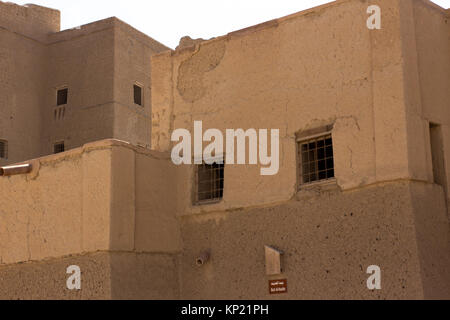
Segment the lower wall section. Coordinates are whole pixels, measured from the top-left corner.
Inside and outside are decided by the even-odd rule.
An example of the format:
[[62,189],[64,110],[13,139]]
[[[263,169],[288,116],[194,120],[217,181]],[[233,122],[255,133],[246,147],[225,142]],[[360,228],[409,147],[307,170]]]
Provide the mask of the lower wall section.
[[177,255],[160,254],[113,254],[111,258],[112,299],[175,299],[179,298],[178,263],[178,259]]
[[[436,218],[428,222],[426,227],[416,228],[416,223],[422,223],[426,215],[437,217],[445,216],[445,203],[433,198],[443,198],[441,187],[419,183],[399,182],[365,188],[350,192],[316,190],[299,193],[298,199],[275,207],[219,213],[203,216],[184,217],[181,224],[184,246],[182,257],[182,298],[189,299],[394,299],[419,299],[433,297],[449,297],[450,278],[442,272],[448,264],[444,264],[449,255],[448,221]],[[284,271],[282,275],[268,278],[265,274],[264,244],[273,246],[284,251]],[[366,272],[370,265],[378,265],[381,269],[382,290],[369,291],[366,284],[369,276]],[[288,294],[269,295],[268,280],[288,279]],[[202,250],[211,250],[211,261],[200,269],[195,264],[195,258]],[[414,199],[420,194],[430,201],[420,207]],[[426,281],[422,280],[424,264],[428,271]],[[436,278],[444,283],[436,289]],[[441,263],[436,259],[440,255],[446,257]],[[424,218],[415,220],[419,216]]]
[[446,197],[443,188],[437,185],[411,184],[412,201],[414,209],[417,242],[419,251],[419,256],[421,264],[421,271],[423,282],[424,292],[426,299],[450,299],[450,227],[446,208]]
[[[179,298],[178,289],[178,283],[177,260],[175,256],[154,254],[118,253],[96,253],[87,255],[71,257],[49,261],[20,264],[0,267],[0,299],[66,299],[70,300],[85,299],[175,299]],[[71,274],[66,274],[67,266],[76,265],[81,268],[81,290],[68,291],[66,283]]]
[[[300,192],[294,200],[276,206],[219,212],[179,218],[183,249],[173,254],[122,252],[103,252],[43,261],[0,266],[0,299],[241,299],[450,299],[450,231],[443,189],[437,185],[406,181],[378,185],[343,193],[336,188],[314,189]],[[265,271],[265,244],[284,251],[282,275],[267,277]],[[82,290],[70,291],[65,287],[69,276],[66,271],[71,264],[81,267]],[[367,287],[367,268],[373,265],[381,267],[381,290],[370,291]],[[269,295],[268,281],[287,279],[288,290],[286,294]],[[210,251],[210,261],[200,267],[196,265],[196,258],[205,251]]]

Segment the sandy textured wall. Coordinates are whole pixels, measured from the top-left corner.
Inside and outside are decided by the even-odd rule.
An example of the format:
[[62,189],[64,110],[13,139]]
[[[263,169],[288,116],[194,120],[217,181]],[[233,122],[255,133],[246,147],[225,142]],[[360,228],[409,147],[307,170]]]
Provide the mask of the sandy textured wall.
[[[180,231],[175,216],[177,205],[175,189],[178,184],[177,168],[170,162],[167,155],[132,146],[127,143],[114,140],[107,140],[86,145],[68,152],[31,161],[33,168],[31,174],[0,178],[0,185],[0,287],[0,298],[31,298],[36,299],[59,298],[76,299],[80,298],[99,299],[111,298],[116,299],[158,299],[179,297],[178,278],[178,254],[181,249]],[[65,288],[66,268],[72,264],[79,265],[82,271],[82,292],[70,292]]]
[[0,106],[1,113],[0,118],[0,140],[8,140],[8,159],[0,159],[0,165],[11,163],[40,156],[41,118],[41,109],[44,87],[42,79],[45,68],[45,46],[36,41],[2,28],[0,28]]
[[25,7],[9,3],[0,2],[0,138],[8,141],[8,159],[0,159],[0,165],[11,163],[40,156],[41,120],[41,108],[44,96],[45,71],[46,63],[45,57],[46,47],[43,42],[49,32],[59,31],[59,12],[57,11],[36,6]]
[[[449,275],[444,271],[448,265],[449,236],[448,225],[444,223],[446,213],[445,204],[442,200],[442,189],[435,186],[419,183],[400,182],[364,188],[357,191],[342,193],[336,190],[319,193],[300,193],[298,199],[280,206],[240,210],[182,219],[182,231],[185,250],[182,256],[182,298],[189,299],[402,299],[450,298]],[[283,259],[284,271],[282,275],[268,278],[265,274],[264,245],[273,246],[285,252]],[[365,272],[370,265],[379,265],[382,271],[382,291],[371,291],[367,289],[366,282],[369,276]],[[268,279],[288,279],[288,294],[277,296],[268,295]],[[202,250],[211,250],[211,262],[202,268],[195,267],[194,259]],[[437,252],[442,255],[438,259]]]
[[[168,48],[134,29],[125,23],[115,19],[115,38],[114,49],[115,55],[114,68],[115,72],[114,77],[114,99],[115,103],[114,116],[114,138],[127,141],[135,145],[139,145],[145,147],[150,147],[151,143],[151,68],[150,61],[153,54],[168,50]],[[133,85],[136,83],[143,87],[143,106],[134,105],[133,90]]]
[[[174,299],[179,298],[178,287],[178,275],[176,269],[176,259],[169,255],[160,254],[110,253],[102,252],[53,260],[17,265],[0,267],[0,299],[65,299],[69,300],[90,299]],[[67,291],[66,282],[69,276],[66,272],[67,266],[76,265],[80,267],[82,273],[81,280],[81,291]]]
[[[416,72],[412,76],[414,82],[411,86],[415,91],[410,94],[415,96],[417,107],[411,111],[410,117],[417,119],[413,124],[419,124],[409,132],[409,138],[414,146],[423,139],[427,158],[421,161],[426,161],[429,166],[425,167],[429,176],[433,175],[432,169],[429,164],[431,163],[430,144],[430,136],[428,126],[430,122],[441,125],[442,129],[442,136],[444,148],[445,166],[447,177],[447,186],[450,186],[450,115],[449,111],[450,103],[450,62],[448,58],[450,54],[450,23],[449,10],[445,10],[422,0],[413,0],[411,11],[415,21],[409,25],[413,38],[410,42],[409,52],[418,52],[411,61],[411,69]],[[412,151],[410,158],[418,160],[417,152]]]
[[[259,167],[226,165],[224,200],[218,204],[192,207],[193,167],[180,172],[184,181],[190,181],[188,192],[180,193],[182,234],[184,247],[182,265],[182,298],[268,298],[267,279],[264,274],[263,245],[275,245],[287,252],[285,276],[291,284],[287,298],[428,298],[449,296],[448,276],[445,272],[449,249],[448,221],[442,187],[433,184],[428,133],[428,123],[422,115],[419,68],[414,26],[417,22],[414,1],[377,1],[382,10],[382,30],[369,31],[366,27],[368,1],[340,1],[176,51],[152,57],[153,105],[153,147],[159,150],[171,150],[170,134],[176,128],[192,129],[193,121],[202,119],[204,130],[211,128],[279,128],[281,133],[281,165],[279,175],[272,177],[260,177]],[[295,133],[328,124],[334,124],[333,135],[335,165],[337,181],[334,192],[318,187],[296,193]],[[386,275],[382,292],[369,292],[365,286],[367,266],[379,264]],[[199,270],[193,263],[196,256],[205,249],[212,249],[212,263]],[[446,41],[441,41],[435,54],[444,57]],[[426,10],[435,10],[425,3]],[[446,96],[441,89],[438,96]]]
[[1,204],[1,217],[2,221],[0,229],[1,248],[0,252],[1,264],[8,264],[54,258],[96,250],[105,250],[109,248],[110,239],[109,224],[110,217],[111,153],[111,148],[99,146],[92,148],[88,146],[66,153],[47,157],[32,161],[33,169],[31,174],[0,178]]
[[[42,107],[42,120],[43,126],[41,144],[41,148],[44,155],[53,153],[53,146],[56,142],[64,141],[66,150],[79,147],[86,143],[109,138],[113,138],[114,112],[113,93],[114,63],[114,22],[110,19],[84,26],[78,30],[68,30],[49,36],[48,55],[48,67],[46,75],[45,101]],[[68,86],[68,104],[63,108],[57,107],[56,94],[57,90],[64,86]]]
[[[261,177],[259,166],[227,166],[225,173],[226,187],[223,203],[201,209],[190,206],[192,196],[185,197],[185,212],[214,211],[289,200],[296,194],[296,133],[330,124],[334,125],[333,136],[336,182],[344,191],[380,181],[386,181],[410,177],[409,168],[404,82],[402,34],[399,1],[380,1],[383,13],[383,30],[369,31],[366,25],[368,1],[340,1],[234,33],[174,52],[169,52],[152,57],[153,109],[153,147],[158,150],[171,150],[170,135],[175,128],[186,128],[192,131],[193,121],[202,119],[204,129],[271,128],[280,129],[280,172],[274,177]],[[245,193],[242,185],[245,180]],[[192,176],[185,178],[193,181]]]
[[0,1],[0,27],[40,41],[45,41],[49,33],[59,32],[60,28],[60,11],[32,4],[30,4],[23,6],[11,3]]
[[[151,127],[149,119],[151,112],[150,58],[152,54],[169,49],[116,18],[109,18],[69,30],[49,35],[48,75],[43,116],[44,128],[42,143],[43,154],[52,153],[53,143],[64,140],[67,149],[78,147],[86,143],[111,138],[118,139],[146,147],[150,146]],[[66,85],[69,89],[68,105],[63,108],[63,117],[60,116],[60,107],[56,107],[56,89]],[[133,86],[136,82],[142,85],[144,90],[143,106],[134,105]]]

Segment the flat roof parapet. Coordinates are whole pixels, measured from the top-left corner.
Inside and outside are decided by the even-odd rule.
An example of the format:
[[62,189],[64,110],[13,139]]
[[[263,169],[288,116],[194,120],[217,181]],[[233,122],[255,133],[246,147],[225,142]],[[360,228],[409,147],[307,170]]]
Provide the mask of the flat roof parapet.
[[50,34],[48,40],[50,44],[52,44],[64,41],[69,41],[73,39],[87,35],[105,30],[111,29],[116,27],[120,28],[140,41],[149,47],[150,47],[159,52],[169,50],[171,49],[155,40],[149,36],[139,31],[116,17],[112,17],[101,20],[58,32]]
[[14,3],[0,1],[0,27],[16,33],[18,33],[39,41],[44,41],[49,33],[59,32],[60,28],[60,11],[53,9],[33,4],[27,4],[22,6]]

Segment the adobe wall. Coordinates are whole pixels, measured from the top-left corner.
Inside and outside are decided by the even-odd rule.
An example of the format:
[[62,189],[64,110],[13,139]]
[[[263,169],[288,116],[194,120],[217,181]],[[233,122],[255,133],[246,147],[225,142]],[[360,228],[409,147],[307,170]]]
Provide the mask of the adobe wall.
[[[251,208],[190,217],[181,218],[183,241],[185,249],[182,254],[181,273],[182,299],[424,299],[450,299],[450,278],[446,269],[450,261],[449,230],[441,188],[431,184],[404,181],[367,187],[348,192],[331,189],[325,192],[302,192],[292,201],[272,207]],[[265,244],[283,251],[283,274],[273,277],[265,276],[264,248]],[[371,265],[377,265],[381,268],[382,290],[371,291],[367,289],[367,268]],[[288,279],[288,293],[278,296],[269,295],[268,280]],[[204,250],[211,250],[211,262],[199,269],[192,261]]]
[[[152,55],[170,49],[165,46],[137,31],[125,23],[116,19],[115,23],[114,38],[115,36],[114,49],[115,54],[114,61],[114,120],[113,137],[119,139],[130,142],[134,145],[138,145],[150,148],[151,144],[151,97],[152,93],[151,86],[151,67],[150,63]],[[134,105],[133,90],[133,85],[136,83],[143,87],[143,106]]]
[[90,147],[78,149],[59,155],[50,156],[29,162],[33,165],[33,171],[29,174],[0,178],[0,191],[3,195],[0,200],[2,221],[0,235],[2,245],[0,250],[1,264],[9,264],[54,258],[96,250],[109,250],[110,231],[107,227],[110,217],[110,209],[111,195],[108,187],[111,183],[111,148],[101,147],[92,153]]
[[[185,128],[191,131],[195,120],[203,120],[203,129],[216,128],[223,132],[227,129],[267,128],[280,130],[280,172],[274,176],[260,176],[260,166],[227,166],[225,172],[226,185],[224,198],[221,204],[198,208],[191,205],[191,195],[185,198],[183,213],[197,213],[275,203],[291,199],[297,191],[296,164],[296,133],[328,125],[334,125],[332,134],[337,185],[343,190],[349,190],[378,182],[410,178],[409,166],[404,83],[402,35],[399,1],[379,1],[383,14],[383,29],[370,31],[366,26],[368,1],[343,0],[318,7],[173,52],[166,52],[152,57],[153,113],[152,147],[161,151],[171,150],[170,135],[174,129]],[[242,192],[242,181],[246,181],[245,192]],[[192,181],[192,176],[185,178]]]
[[[163,48],[145,41],[138,32],[127,38],[127,27],[112,19],[50,36],[49,72],[44,104],[53,112],[54,88],[65,81],[63,70],[70,70],[69,94],[78,93],[69,108],[67,126],[74,130],[84,122],[85,139],[91,139],[91,127],[128,137],[130,127],[137,126],[141,135],[148,135],[149,126],[144,121],[151,112],[153,152],[118,141],[101,141],[61,154],[34,160],[32,174],[0,179],[0,286],[0,298],[54,298],[81,299],[136,298],[235,299],[306,298],[347,299],[393,299],[450,298],[448,273],[450,240],[444,189],[433,182],[427,133],[429,120],[445,122],[445,54],[423,49],[435,42],[424,31],[430,27],[436,28],[436,37],[445,38],[445,23],[433,16],[442,14],[419,1],[381,0],[383,30],[369,31],[366,27],[368,1],[343,0],[173,52],[168,51],[152,58],[151,65],[134,63]],[[225,194],[222,203],[204,206],[192,205],[194,167],[175,167],[170,160],[170,132],[176,128],[192,128],[193,120],[203,120],[204,128],[279,128],[281,133],[281,158],[279,175],[261,178],[259,166],[225,166]],[[295,133],[333,123],[336,183],[297,190]],[[288,278],[288,295],[269,297],[264,267],[264,244],[284,250],[285,271],[280,278]],[[112,110],[120,118],[134,109],[128,106],[133,81],[143,82],[154,106],[152,111],[146,102],[144,110],[120,125],[105,115]],[[76,263],[83,269],[83,291],[70,293],[65,289],[66,267]],[[374,263],[382,268],[382,291],[367,291],[365,269]],[[53,143],[63,126],[52,122],[51,112],[45,113],[45,126],[56,130],[45,135],[48,143]],[[211,250],[211,261],[199,269],[194,260],[203,250]],[[65,136],[69,147],[84,143],[74,137]],[[439,80],[444,84],[429,86],[421,83]],[[442,59],[444,72],[432,63]],[[107,80],[99,86],[96,71]],[[82,113],[86,105],[96,111]],[[122,61],[134,74],[121,67]],[[68,52],[58,58],[58,52]]]
[[[182,299],[269,298],[264,266],[264,245],[274,245],[286,252],[286,272],[279,278],[289,278],[289,294],[280,298],[388,298],[413,299],[450,297],[449,278],[445,271],[449,258],[450,231],[443,187],[433,184],[427,121],[421,117],[416,52],[410,49],[416,40],[414,28],[414,1],[376,1],[382,10],[382,30],[369,31],[366,26],[368,1],[339,1],[175,51],[152,56],[153,114],[152,148],[162,151],[171,151],[170,135],[174,129],[185,128],[192,132],[194,120],[203,120],[203,129],[280,128],[280,172],[274,177],[260,176],[260,166],[226,165],[225,170],[225,187],[223,200],[217,204],[196,206],[192,204],[195,180],[193,167],[181,172],[183,181],[192,181],[184,193],[180,193],[180,218],[184,249],[182,256]],[[295,140],[296,133],[334,123],[333,137],[336,183],[304,188],[297,194]],[[373,263],[381,266],[385,278],[382,292],[370,292],[366,286],[366,268]],[[212,263],[199,269],[192,263],[196,256],[208,248],[212,253]]]
[[48,34],[60,31],[60,11],[32,4],[22,6],[13,3],[0,1],[0,28],[9,30],[9,31],[20,34],[26,37],[41,41],[45,41]]
[[[113,138],[131,142],[135,145],[150,147],[151,127],[149,117],[151,113],[150,66],[150,57],[155,53],[169,49],[115,18],[110,18],[73,29],[53,34],[49,38],[48,75],[43,118],[44,128],[42,143],[42,154],[52,154],[54,142],[64,141],[67,149],[79,147],[86,143],[104,139]],[[56,89],[66,85],[69,89],[68,105],[62,108],[56,106]],[[136,82],[144,87],[144,106],[134,105],[133,86]]]
[[[168,159],[167,155],[132,146],[127,143],[114,140],[106,140],[86,145],[68,152],[31,161],[34,170],[29,174],[0,178],[0,218],[0,298],[89,298],[102,299],[143,298],[148,299],[175,298],[179,297],[178,278],[178,254],[181,249],[180,231],[175,218],[176,194],[172,193],[177,183],[177,169]],[[66,269],[69,265],[78,263],[81,268],[85,286],[82,293],[70,293],[65,289]]]
[[[87,145],[65,153],[32,161],[34,169],[30,174],[0,178],[0,192],[5,196],[0,199],[0,298],[52,299],[168,299],[277,298],[268,295],[267,281],[274,278],[265,276],[263,245],[275,246],[285,252],[282,278],[288,278],[289,293],[278,298],[374,299],[394,298],[409,299],[449,297],[447,268],[449,229],[445,226],[446,212],[442,188],[437,185],[406,181],[384,184],[343,192],[336,187],[300,191],[291,201],[272,206],[266,206],[176,218],[183,208],[180,202],[190,183],[182,177],[193,168],[175,167],[166,154],[135,147],[123,142],[108,140]],[[82,292],[65,290],[66,268],[70,265],[79,265],[82,271]],[[370,292],[366,287],[366,268],[374,263],[382,268],[382,291]],[[211,260],[202,268],[196,267],[195,260],[204,250],[211,250]]]
[[[169,49],[116,18],[110,18],[60,32],[59,11],[32,5],[22,6],[0,2],[0,34],[1,38],[0,51],[1,116],[0,123],[0,139],[8,141],[9,157],[5,160],[0,160],[0,166],[54,153],[53,144],[64,141],[66,151],[97,140],[116,138],[145,147],[150,147],[151,125],[150,119],[151,111],[150,55]],[[144,103],[142,107],[134,104],[133,95],[133,86],[136,82],[144,87]],[[69,90],[68,104],[64,106],[57,106],[56,98],[57,90],[67,86]]]
[[448,206],[445,200],[445,191],[442,187],[435,184],[428,184],[424,185],[415,183],[411,187],[412,202],[415,222],[417,244],[419,255],[425,299],[450,299],[450,276],[448,272],[448,267],[450,264],[450,225],[447,214]]
[[450,44],[449,39],[450,31],[449,12],[427,1],[414,0],[409,7],[404,8],[415,20],[405,22],[404,33],[405,55],[409,55],[407,68],[409,72],[407,85],[410,89],[409,95],[411,99],[409,106],[408,119],[410,123],[409,135],[410,147],[410,158],[413,165],[412,169],[414,177],[427,176],[429,180],[433,181],[433,171],[431,165],[431,153],[429,123],[441,125],[444,151],[447,193],[450,180],[450,115],[449,111],[450,73],[450,62],[448,58],[450,54]]
[[0,118],[0,140],[8,140],[8,159],[0,159],[0,165],[14,162],[39,156],[40,152],[41,123],[40,119],[41,115],[40,108],[42,104],[44,87],[42,80],[45,69],[42,64],[45,54],[45,47],[40,43],[0,27],[0,109],[2,114]]
[[[150,299],[154,300],[165,299],[175,299],[179,297],[178,286],[178,275],[176,269],[176,260],[170,255],[161,254],[131,253],[112,253],[101,252],[96,253],[17,265],[0,266],[0,300],[8,299],[45,300],[83,300]],[[70,275],[66,273],[67,266],[78,265],[82,272],[81,284],[82,290],[68,291],[65,283]]]
[[[52,154],[54,144],[64,140],[66,150],[79,147],[86,143],[113,137],[114,117],[114,49],[114,24],[112,19],[108,19],[76,29],[64,31],[50,36],[49,40],[47,61],[48,65],[45,76],[46,85],[45,92],[45,102],[42,106],[42,116],[43,130],[41,142],[41,151],[43,155]],[[57,107],[56,95],[57,89],[68,86],[68,105],[61,107]]]
[[45,58],[46,50],[45,46],[41,41],[50,32],[59,31],[59,12],[33,5],[26,7],[0,2],[0,108],[1,112],[0,121],[0,140],[8,140],[8,159],[0,159],[0,165],[40,156],[41,132],[41,108],[44,98]]

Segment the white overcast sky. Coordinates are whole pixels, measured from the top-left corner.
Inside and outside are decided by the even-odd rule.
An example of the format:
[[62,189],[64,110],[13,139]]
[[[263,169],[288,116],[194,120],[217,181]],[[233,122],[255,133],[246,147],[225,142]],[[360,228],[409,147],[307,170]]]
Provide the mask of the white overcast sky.
[[[202,38],[207,39],[287,15],[332,1],[328,0],[16,0],[10,1],[20,4],[32,3],[60,10],[62,15],[62,29],[67,29],[110,17],[115,16],[155,39],[172,48],[176,47],[181,37],[188,35],[194,38]],[[450,0],[432,0],[444,8],[449,8]]]

